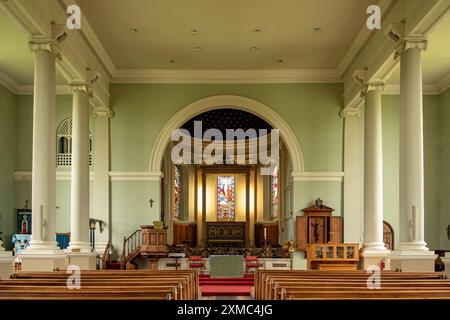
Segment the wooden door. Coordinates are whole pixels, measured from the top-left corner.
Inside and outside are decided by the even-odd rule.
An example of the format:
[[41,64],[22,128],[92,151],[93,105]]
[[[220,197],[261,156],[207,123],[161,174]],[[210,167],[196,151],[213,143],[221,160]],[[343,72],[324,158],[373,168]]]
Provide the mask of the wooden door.
[[307,223],[307,217],[303,216],[298,216],[297,219],[296,223],[297,227],[297,237],[296,235],[297,241],[297,246],[298,250],[302,250],[302,251],[306,250],[308,236],[307,233],[308,228]]
[[342,221],[341,217],[335,216],[331,216],[330,219],[330,227],[329,238],[331,243],[342,243]]
[[394,232],[392,227],[388,222],[384,221],[383,222],[383,240],[387,249],[389,250],[393,250],[394,248]]

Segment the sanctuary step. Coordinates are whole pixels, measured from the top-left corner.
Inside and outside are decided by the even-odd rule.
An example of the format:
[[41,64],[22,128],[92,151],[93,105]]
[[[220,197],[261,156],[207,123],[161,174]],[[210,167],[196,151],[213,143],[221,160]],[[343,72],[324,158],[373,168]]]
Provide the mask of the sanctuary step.
[[243,277],[239,278],[212,278],[209,276],[203,275],[199,277],[200,292],[202,296],[251,296],[254,289],[254,275],[247,275]]

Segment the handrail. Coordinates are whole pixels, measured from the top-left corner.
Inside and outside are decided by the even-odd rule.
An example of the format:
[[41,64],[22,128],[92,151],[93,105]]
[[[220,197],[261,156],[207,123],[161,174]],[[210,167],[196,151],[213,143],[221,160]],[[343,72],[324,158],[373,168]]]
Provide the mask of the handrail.
[[141,229],[138,229],[132,234],[128,237],[124,237],[122,253],[121,262],[122,266],[124,267],[128,261],[128,258],[130,255],[132,253],[138,248],[141,246]]

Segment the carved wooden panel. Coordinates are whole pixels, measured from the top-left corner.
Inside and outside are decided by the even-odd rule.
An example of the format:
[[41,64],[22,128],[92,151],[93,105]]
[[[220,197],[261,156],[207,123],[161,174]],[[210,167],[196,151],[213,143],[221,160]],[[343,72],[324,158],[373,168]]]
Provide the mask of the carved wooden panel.
[[393,250],[394,248],[394,232],[392,227],[388,222],[384,221],[383,222],[383,240],[387,249],[389,250]]
[[303,216],[297,216],[297,242],[297,246],[298,250],[306,250],[307,240],[307,229],[308,231],[307,222],[307,217]]
[[196,223],[184,223],[174,222],[173,225],[173,244],[178,245],[187,244],[191,246],[196,246],[197,234],[196,227]]
[[342,241],[342,221],[341,217],[330,216],[330,227],[329,238],[331,243],[341,243]]
[[[265,244],[270,245],[269,244],[273,246],[279,244],[278,237],[279,239],[278,228],[278,223],[266,222],[268,223],[255,223],[255,246],[261,247],[265,245]],[[264,229],[266,229],[266,236],[264,239]]]

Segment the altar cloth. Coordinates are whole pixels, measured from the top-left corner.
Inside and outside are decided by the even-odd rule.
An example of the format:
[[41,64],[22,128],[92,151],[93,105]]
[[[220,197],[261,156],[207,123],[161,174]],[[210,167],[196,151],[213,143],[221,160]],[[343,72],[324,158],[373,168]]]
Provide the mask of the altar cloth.
[[230,278],[243,277],[244,273],[244,264],[242,255],[211,255],[209,260],[210,266],[210,274],[211,278],[223,278],[225,277]]

